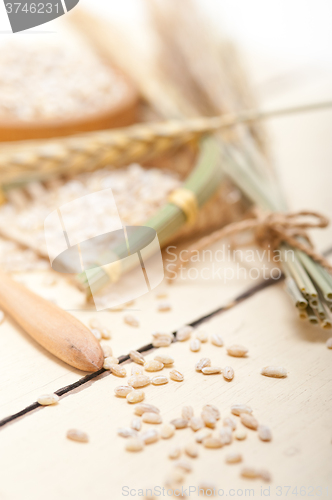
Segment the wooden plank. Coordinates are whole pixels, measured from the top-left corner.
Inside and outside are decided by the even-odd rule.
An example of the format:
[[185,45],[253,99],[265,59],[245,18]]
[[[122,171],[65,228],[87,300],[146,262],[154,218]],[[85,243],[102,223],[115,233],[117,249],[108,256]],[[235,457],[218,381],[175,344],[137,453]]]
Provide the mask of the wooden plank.
[[[82,294],[65,280],[57,277],[57,284],[51,287],[43,285],[46,273],[34,273],[19,277],[31,289],[65,308],[70,305],[70,311],[87,326],[91,318],[98,318],[101,323],[111,329],[113,339],[108,342],[112,347],[115,356],[126,354],[131,350],[151,342],[153,331],[159,330],[171,332],[183,325],[204,315],[226,303],[243,290],[244,286],[242,282],[232,284],[227,287],[220,287],[218,283],[205,285],[203,293],[197,293],[199,285],[180,283],[171,287],[170,298],[162,299],[171,302],[172,312],[157,312],[157,305],[162,300],[157,300],[154,292],[136,300],[134,305],[124,311],[116,312],[103,311],[98,313],[90,309],[86,310]],[[68,366],[44,350],[10,319],[6,318],[5,322],[0,327],[0,363],[4,370],[1,390],[0,419],[18,411],[35,401],[41,393],[52,392],[81,378],[85,373]],[[140,325],[137,329],[124,323],[124,315],[129,312],[139,317]]]
[[[219,450],[200,449],[199,459],[190,459],[194,471],[186,477],[185,484],[195,486],[201,481],[209,481],[228,492],[232,488],[239,489],[254,488],[256,496],[260,495],[261,482],[239,478],[240,465],[231,466],[224,463],[225,455],[231,451],[241,451],[247,464],[268,469],[273,477],[271,486],[271,498],[278,498],[276,487],[289,485],[293,488],[303,486],[331,488],[331,462],[332,456],[330,423],[331,411],[331,352],[323,345],[328,333],[319,329],[297,321],[293,309],[279,285],[258,294],[240,305],[211,320],[205,327],[210,335],[214,332],[222,333],[226,344],[241,343],[249,347],[249,356],[244,359],[228,357],[224,347],[218,348],[209,343],[203,345],[200,353],[191,353],[188,342],[173,344],[167,351],[175,357],[175,367],[184,372],[185,380],[182,384],[170,381],[168,385],[158,387],[150,386],[145,389],[146,401],[159,406],[165,422],[179,416],[183,405],[191,404],[197,416],[203,404],[212,403],[218,406],[223,418],[229,415],[230,405],[238,403],[246,403],[251,405],[258,420],[270,426],[273,433],[272,443],[262,443],[254,431],[248,430],[248,439],[243,442],[236,442]],[[172,464],[167,455],[171,446],[191,442],[195,436],[190,429],[179,430],[171,440],[149,445],[141,454],[131,454],[124,451],[125,439],[116,436],[116,427],[129,425],[134,409],[124,400],[115,397],[112,390],[126,380],[108,375],[62,398],[57,406],[40,409],[3,430],[0,437],[2,451],[0,465],[3,474],[0,490],[4,499],[13,499],[32,496],[36,499],[43,498],[46,491],[49,499],[58,499],[61,494],[71,499],[106,498],[122,498],[122,487],[141,488],[163,484]],[[235,381],[227,383],[221,375],[205,376],[194,371],[194,364],[202,356],[212,357],[213,364],[232,365],[235,371]],[[284,365],[289,372],[288,378],[279,380],[263,377],[259,370],[266,364]],[[65,436],[67,430],[72,427],[84,430],[90,435],[90,444],[81,444],[68,441]],[[20,450],[19,458],[12,450]]]

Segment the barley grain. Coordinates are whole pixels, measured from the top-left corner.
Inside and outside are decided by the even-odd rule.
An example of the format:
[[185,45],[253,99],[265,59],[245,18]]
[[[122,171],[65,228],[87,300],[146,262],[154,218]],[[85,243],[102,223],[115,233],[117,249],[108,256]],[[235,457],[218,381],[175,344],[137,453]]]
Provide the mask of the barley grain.
[[247,466],[241,470],[241,476],[245,478],[251,479],[255,479],[260,477],[260,475],[259,471],[255,468]]
[[188,425],[188,420],[181,418],[175,418],[177,419],[173,419],[170,423],[177,429],[182,429],[187,427]]
[[200,351],[201,347],[201,343],[197,338],[195,339],[191,339],[190,344],[190,349],[192,352],[196,352]]
[[195,438],[196,442],[201,443],[202,443],[205,438],[212,436],[212,432],[211,430],[207,428],[202,428],[204,429],[199,430],[195,436]]
[[207,366],[203,368],[201,370],[203,374],[208,375],[219,374],[222,372],[222,368],[221,367],[213,366]]
[[132,376],[129,378],[128,379],[127,384],[131,386],[136,389],[139,388],[144,387],[150,384],[150,379],[148,376],[144,375],[139,375],[137,376]]
[[194,443],[190,443],[186,445],[184,449],[186,454],[190,457],[192,458],[196,458],[198,455],[198,448],[196,444]]
[[174,364],[174,358],[171,356],[166,354],[162,354],[158,353],[160,354],[156,355],[154,359],[164,364],[164,366],[170,366]]
[[224,342],[220,334],[214,333],[211,337],[211,343],[216,346],[221,347],[224,345]]
[[251,414],[253,410],[252,409],[250,406],[242,404],[236,404],[238,405],[233,405],[231,408],[231,413],[237,416],[239,416],[243,413]]
[[140,365],[144,365],[145,361],[145,359],[143,355],[139,352],[134,350],[130,350],[132,351],[129,351],[129,355],[131,360],[135,363],[139,364]]
[[102,339],[109,340],[111,339],[111,333],[109,329],[104,327],[100,330]]
[[230,427],[233,430],[237,429],[236,428],[236,421],[231,417],[226,417],[223,421],[223,425],[226,426]]
[[152,335],[154,339],[163,338],[165,337],[170,339],[172,341],[174,337],[173,338],[173,334],[166,332],[164,332],[156,331],[152,333]]
[[174,459],[178,459],[181,454],[181,449],[178,447],[173,447],[169,452],[168,457],[173,460]]
[[246,439],[247,435],[247,431],[242,427],[238,429],[237,429],[234,435],[234,437],[238,440],[242,440]]
[[259,424],[258,423],[257,419],[252,415],[246,413],[242,413],[240,417],[241,421],[241,423],[247,427],[248,428],[253,430],[257,430]]
[[68,439],[79,442],[86,443],[90,440],[89,439],[88,434],[83,431],[76,429],[71,429],[69,430],[68,430],[66,435]]
[[182,414],[182,418],[187,419],[185,420],[190,420],[194,415],[194,411],[192,407],[193,406],[183,406],[181,414]]
[[126,377],[127,373],[125,368],[119,365],[113,364],[111,367],[111,373],[115,375],[115,376],[122,377]]
[[153,424],[161,424],[162,422],[162,418],[160,414],[159,413],[149,412],[145,412],[142,416],[142,420],[144,423]]
[[151,379],[151,383],[154,385],[163,385],[168,383],[169,381],[167,377],[166,376],[158,375],[160,376],[156,376]]
[[260,469],[262,470],[259,470],[259,477],[263,480],[267,482],[270,482],[272,479],[270,472],[264,469]]
[[213,414],[216,420],[219,420],[221,416],[220,417],[220,412],[216,406],[211,404],[208,404],[203,406],[202,410],[205,411],[209,412]]
[[259,438],[263,441],[271,441],[272,439],[272,434],[271,430],[268,426],[264,425],[259,425],[258,430],[258,434]]
[[134,417],[131,422],[131,427],[133,430],[140,431],[141,429],[142,423],[140,418],[136,417]]
[[103,351],[104,357],[105,358],[111,357],[113,353],[112,350],[111,346],[105,343],[101,343],[101,347]]
[[189,425],[194,432],[196,432],[203,428],[204,426],[204,422],[202,418],[193,416],[190,420],[189,423]]
[[179,341],[184,341],[189,340],[193,331],[193,329],[191,326],[187,325],[188,326],[184,326],[177,331],[176,334],[176,340]]
[[59,400],[59,396],[54,393],[50,394],[45,394],[38,397],[37,402],[41,405],[45,406],[52,405],[58,403]]
[[131,374],[133,377],[138,376],[144,375],[144,372],[142,367],[136,364],[134,364],[131,368]]
[[135,404],[143,401],[145,397],[145,393],[143,391],[139,390],[133,390],[133,391],[127,394],[126,398],[128,403],[133,404]]
[[279,378],[283,378],[287,377],[287,371],[284,367],[280,366],[266,366],[261,369],[261,374],[268,377]]
[[245,357],[248,352],[248,349],[245,347],[241,345],[233,345],[226,348],[227,354],[234,357]]
[[201,359],[197,364],[196,362],[195,369],[196,371],[201,372],[204,367],[208,367],[211,366],[211,360],[208,358],[201,358]]
[[[326,345],[328,349],[332,349],[332,338],[331,336],[328,340],[327,338]],[[1,320],[0,322],[1,324]]]
[[149,372],[154,372],[162,370],[164,368],[164,364],[159,361],[155,360],[151,360],[144,363],[144,369]]
[[131,326],[135,327],[139,327],[139,319],[134,315],[128,313],[126,314],[125,314],[123,318],[125,323]]
[[100,330],[102,327],[100,321],[96,318],[92,318],[89,320],[89,324],[90,328],[95,329],[96,329]]
[[141,434],[141,437],[144,443],[147,444],[151,444],[159,440],[160,435],[158,431],[156,429],[152,429],[152,428]]
[[[192,472],[192,465],[186,460],[181,460],[175,463],[175,467],[177,467],[184,471],[185,473],[189,473]],[[197,453],[196,457],[198,455],[198,451]]]
[[172,370],[169,375],[170,375],[170,378],[175,381],[182,382],[184,380],[184,376],[180,371],[176,370]]
[[114,391],[116,396],[125,398],[129,393],[133,391],[133,388],[130,386],[119,386],[114,389]]
[[200,483],[198,487],[199,495],[200,495],[202,491],[204,494],[204,496],[208,497],[215,496],[216,494],[217,487],[214,484],[205,482],[204,483]]
[[202,419],[206,427],[213,428],[215,427],[217,421],[214,415],[214,414],[209,411],[205,411],[203,410],[201,414]]
[[233,439],[232,430],[230,427],[226,426],[227,427],[222,427],[219,432],[220,436],[219,436],[221,440],[223,445],[227,445],[231,444]]
[[221,448],[223,445],[220,439],[216,437],[215,437],[212,436],[204,438],[202,443],[204,447],[209,448]]
[[142,403],[135,406],[134,413],[139,416],[142,416],[145,412],[149,412],[160,413],[160,411],[156,406],[146,403]]
[[102,336],[101,337],[101,332],[97,329],[93,328],[92,327],[91,332],[93,335],[97,340],[101,340]]
[[168,293],[165,291],[160,291],[158,292],[157,292],[155,296],[156,296],[157,299],[167,298],[168,297]]
[[132,437],[137,437],[137,431],[131,428],[123,427],[125,428],[118,428],[117,430],[117,434],[121,437],[127,438]]
[[119,360],[116,358],[112,356],[110,356],[104,359],[104,361],[103,368],[106,370],[111,370],[112,372],[112,369],[114,366],[119,364]]
[[234,371],[232,367],[228,366],[226,366],[223,370],[223,376],[225,380],[229,381],[233,380],[234,376]]
[[158,303],[157,310],[160,312],[167,312],[171,310],[171,304],[167,302],[163,302],[159,304]]
[[195,333],[195,337],[202,343],[204,343],[208,341],[208,334],[204,331],[203,331],[200,330]]
[[174,470],[170,472],[168,476],[165,481],[165,485],[170,489],[174,490],[177,488],[173,487],[180,484],[184,482],[185,477],[183,472],[177,468],[174,468]]
[[241,462],[242,462],[242,456],[241,454],[237,452],[232,452],[234,453],[227,454],[225,458],[226,463],[231,464],[235,464]]
[[172,438],[175,432],[175,427],[174,425],[169,423],[164,423],[166,424],[163,424],[160,430],[160,434],[161,438],[166,439]]
[[162,347],[169,347],[171,344],[173,340],[173,339],[168,336],[163,336],[153,339],[152,343],[153,347],[159,348]]
[[144,448],[144,443],[142,439],[138,437],[133,437],[135,438],[130,438],[126,444],[126,450],[132,452],[138,452],[143,450]]

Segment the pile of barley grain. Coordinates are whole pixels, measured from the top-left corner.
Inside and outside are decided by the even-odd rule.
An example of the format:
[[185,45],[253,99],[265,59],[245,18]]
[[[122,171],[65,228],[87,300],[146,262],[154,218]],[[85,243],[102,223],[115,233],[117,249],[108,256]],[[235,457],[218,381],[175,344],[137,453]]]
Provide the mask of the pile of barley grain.
[[26,122],[57,119],[61,121],[102,112],[119,101],[127,92],[127,82],[108,66],[86,45],[71,43],[66,39],[67,44],[62,41],[53,41],[47,44],[10,41],[1,47],[0,56],[0,120],[14,119]]

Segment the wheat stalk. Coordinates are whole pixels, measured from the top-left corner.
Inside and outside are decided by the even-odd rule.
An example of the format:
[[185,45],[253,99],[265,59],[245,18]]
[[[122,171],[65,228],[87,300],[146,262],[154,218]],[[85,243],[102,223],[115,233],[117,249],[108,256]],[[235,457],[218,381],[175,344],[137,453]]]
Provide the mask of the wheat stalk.
[[108,165],[119,167],[134,161],[142,162],[168,152],[174,151],[187,144],[197,141],[204,136],[241,124],[274,117],[324,109],[332,106],[332,100],[295,106],[268,110],[250,110],[214,117],[206,117],[178,120],[172,120],[156,123],[143,123],[124,128],[83,134],[54,140],[26,141],[15,143],[15,148],[10,144],[1,144],[0,149],[0,182],[4,189],[35,180],[41,180],[70,171],[71,176],[83,171],[89,171]]

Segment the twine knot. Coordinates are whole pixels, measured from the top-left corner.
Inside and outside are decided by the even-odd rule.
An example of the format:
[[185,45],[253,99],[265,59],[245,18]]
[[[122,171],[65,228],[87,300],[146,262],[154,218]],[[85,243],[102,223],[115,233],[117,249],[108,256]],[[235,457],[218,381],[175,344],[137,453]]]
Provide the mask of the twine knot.
[[[256,217],[243,221],[244,223],[248,222],[247,229],[253,228],[255,241],[260,247],[265,247],[269,246],[276,250],[282,242],[287,243],[291,246],[303,251],[309,255],[317,261],[320,261],[322,256],[313,250],[313,245],[306,231],[311,228],[324,228],[328,226],[329,220],[321,214],[311,211],[301,211],[294,213],[289,213],[271,212],[267,214],[255,209],[254,213]],[[237,232],[235,222],[233,229]],[[299,238],[306,240],[303,244]]]
[[293,248],[302,251],[330,272],[332,272],[332,267],[322,254],[316,251],[306,231],[312,228],[326,228],[329,224],[329,219],[319,213],[311,211],[301,211],[293,213],[270,212],[266,213],[256,208],[253,212],[253,217],[232,223],[204,237],[193,245],[189,247],[188,251],[198,251],[214,243],[220,239],[241,233],[252,229],[254,237],[254,242],[261,247],[265,248],[269,247],[275,250],[284,242]]

